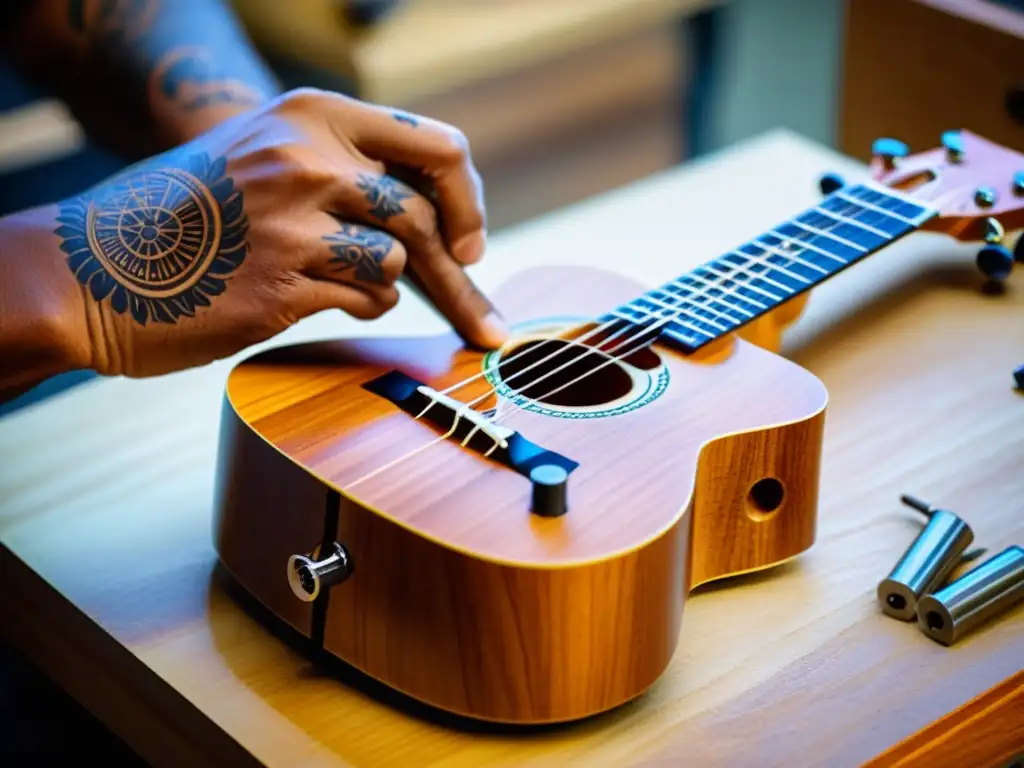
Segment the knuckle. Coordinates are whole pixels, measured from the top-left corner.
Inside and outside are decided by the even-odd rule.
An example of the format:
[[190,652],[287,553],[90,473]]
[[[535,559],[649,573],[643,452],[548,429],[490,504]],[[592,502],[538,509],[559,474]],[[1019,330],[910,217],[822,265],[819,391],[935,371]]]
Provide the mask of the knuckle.
[[445,159],[454,162],[461,162],[467,159],[471,155],[469,139],[461,130],[449,126],[444,132],[443,144],[442,151]]
[[437,210],[425,201],[407,208],[407,226],[411,236],[421,244],[439,237],[439,226]]
[[290,90],[281,97],[278,103],[278,108],[283,111],[288,111],[294,109],[300,109],[308,107],[322,101],[326,94],[321,90],[313,87],[305,86]]

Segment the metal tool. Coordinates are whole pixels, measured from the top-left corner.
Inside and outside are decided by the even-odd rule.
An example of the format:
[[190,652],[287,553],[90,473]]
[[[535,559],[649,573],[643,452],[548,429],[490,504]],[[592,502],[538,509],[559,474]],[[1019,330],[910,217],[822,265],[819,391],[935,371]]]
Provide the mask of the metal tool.
[[1024,549],[1016,545],[1012,545],[933,594],[923,596],[918,603],[918,626],[923,633],[947,647],[978,625],[1004,611],[1024,599]]
[[929,518],[927,524],[909,547],[888,576],[878,584],[877,598],[884,613],[894,618],[906,621],[914,620],[920,598],[942,586],[953,569],[964,560],[976,557],[984,550],[972,552],[965,558],[964,552],[974,539],[973,531],[961,518],[949,511],[936,508],[909,495],[901,495],[901,502],[925,514]]

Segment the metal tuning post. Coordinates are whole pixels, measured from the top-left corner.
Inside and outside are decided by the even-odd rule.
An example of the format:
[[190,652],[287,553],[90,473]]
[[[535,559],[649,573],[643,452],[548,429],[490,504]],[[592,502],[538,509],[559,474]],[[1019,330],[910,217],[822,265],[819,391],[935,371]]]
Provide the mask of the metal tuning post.
[[[902,495],[901,499],[903,503],[925,514],[928,518],[927,524],[905,552],[891,572],[877,587],[877,599],[884,613],[894,618],[905,621],[914,621],[920,598],[942,585],[954,568],[965,559],[965,551],[974,539],[973,531],[964,521],[952,512],[936,508],[909,495]],[[976,557],[979,553],[975,552],[966,558]]]
[[1014,544],[1000,552],[935,593],[923,596],[918,604],[918,627],[926,635],[947,647],[983,622],[992,618],[1024,599],[1024,549]]
[[332,544],[330,556],[318,560],[306,555],[292,555],[288,560],[287,573],[288,583],[296,597],[305,602],[314,602],[323,590],[328,590],[347,579],[352,573],[352,561],[346,549],[340,544],[336,542]]
[[888,171],[894,170],[899,160],[908,155],[909,151],[907,145],[893,138],[879,138],[873,142],[872,149],[872,155],[881,160],[884,168]]
[[942,144],[945,149],[947,158],[950,163],[957,164],[962,162],[965,156],[965,150],[961,132],[957,130],[944,131],[941,138]]

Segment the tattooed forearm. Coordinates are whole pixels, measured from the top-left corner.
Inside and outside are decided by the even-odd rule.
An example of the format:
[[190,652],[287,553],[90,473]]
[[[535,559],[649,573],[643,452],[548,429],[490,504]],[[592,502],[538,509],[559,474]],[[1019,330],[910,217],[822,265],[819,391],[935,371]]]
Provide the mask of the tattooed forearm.
[[352,270],[357,280],[368,283],[382,284],[386,283],[383,262],[392,250],[394,243],[393,239],[386,234],[367,227],[344,223],[338,231],[324,238],[333,254],[330,260],[332,267],[339,271]]
[[25,8],[3,32],[5,45],[15,64],[27,74],[62,96],[93,137],[129,155],[146,156],[191,139],[231,113],[246,109],[281,94],[281,86],[251,45],[226,0],[15,0]]
[[150,162],[139,164],[88,192],[60,204],[57,233],[70,270],[96,301],[105,301],[118,314],[130,313],[137,323],[157,322],[174,323],[180,318],[194,316],[198,308],[210,306],[212,300],[224,292],[228,279],[246,258],[248,221],[240,191],[236,190],[222,159],[212,160],[204,154],[188,156],[173,152],[160,158],[159,168]]
[[187,110],[194,110],[217,104],[235,104],[255,107],[265,99],[265,95],[241,81],[230,77],[228,69],[212,55],[207,48],[187,48],[170,53],[158,66],[156,73],[156,84],[163,96]]

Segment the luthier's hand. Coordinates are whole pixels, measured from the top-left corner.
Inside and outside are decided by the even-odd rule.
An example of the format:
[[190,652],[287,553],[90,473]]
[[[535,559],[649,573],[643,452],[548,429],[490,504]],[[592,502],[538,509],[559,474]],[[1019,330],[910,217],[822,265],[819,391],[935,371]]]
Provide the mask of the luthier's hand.
[[43,291],[65,320],[61,325],[77,364],[107,374],[152,375],[207,363],[277,334],[301,318],[324,310],[339,309],[361,319],[375,318],[394,306],[399,297],[394,282],[405,271],[468,341],[487,348],[502,343],[505,333],[487,301],[474,287],[461,268],[482,258],[485,244],[485,215],[480,182],[463,136],[451,126],[326,92],[301,90],[229,120],[191,142],[139,164],[75,198],[21,215],[12,224],[23,246],[38,250],[41,241],[61,258],[36,260],[57,265],[51,273],[22,276],[24,290]]

